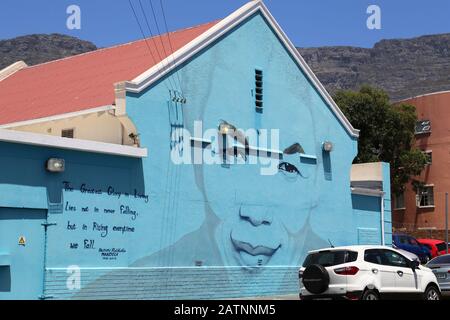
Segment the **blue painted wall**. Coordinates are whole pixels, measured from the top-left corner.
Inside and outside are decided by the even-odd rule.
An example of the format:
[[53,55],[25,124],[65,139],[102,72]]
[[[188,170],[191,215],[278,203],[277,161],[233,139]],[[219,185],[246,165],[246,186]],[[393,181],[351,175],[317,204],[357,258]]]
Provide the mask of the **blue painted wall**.
[[[358,226],[379,228],[380,219],[358,220],[361,213],[353,210],[354,201],[350,192],[350,167],[357,150],[357,143],[345,130],[260,15],[256,15],[180,68],[178,73],[187,103],[182,105],[171,102],[165,82],[158,83],[141,94],[127,94],[127,112],[138,128],[142,146],[148,148],[149,156],[143,160],[4,143],[0,143],[0,168],[4,168],[0,177],[0,207],[18,206],[27,209],[45,206],[49,227],[41,229],[46,241],[45,249],[44,298],[63,298],[221,298],[297,293],[297,269],[309,250],[328,246],[328,240],[335,245],[358,244]],[[194,152],[188,145],[177,144],[179,136],[173,136],[174,128],[181,125],[192,133],[196,120],[202,120],[204,130],[217,128],[222,119],[242,129],[279,129],[280,150],[298,142],[307,154],[314,156],[314,160],[304,160],[298,155],[284,155],[283,161],[295,166],[300,174],[281,171],[267,177],[260,174],[262,164],[210,165],[174,164],[171,157],[173,150],[183,155]],[[264,72],[264,112],[256,113],[254,103],[255,68]],[[50,174],[44,170],[45,161],[51,157],[60,157],[66,160],[66,171],[62,174]],[[322,141],[333,141],[334,149],[330,154],[322,152]],[[205,155],[214,158],[220,156],[212,149],[204,148]],[[31,191],[20,190],[21,186],[36,188]],[[32,262],[33,267],[40,268],[40,263]],[[19,272],[11,266],[11,274]]]
[[354,221],[354,225],[358,233],[358,244],[379,244],[382,242],[382,222],[384,224],[384,235],[385,245],[392,246],[392,233],[391,210],[390,176],[390,168],[388,163],[382,163],[382,170],[383,180],[382,184],[384,212],[384,220],[382,221],[382,212],[381,208],[382,202],[380,196],[373,196],[356,194],[352,194],[352,204],[355,218]]

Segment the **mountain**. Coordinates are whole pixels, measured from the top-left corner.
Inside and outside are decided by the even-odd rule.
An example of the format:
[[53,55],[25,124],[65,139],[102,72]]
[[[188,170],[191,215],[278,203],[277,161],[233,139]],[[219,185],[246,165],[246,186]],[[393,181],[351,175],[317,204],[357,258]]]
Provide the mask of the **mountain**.
[[[437,91],[450,90],[450,33],[447,34],[431,35],[408,39],[401,39],[383,40],[375,44],[373,48],[363,48],[346,46],[309,48],[302,48],[298,49],[312,69],[331,94],[340,89],[347,89],[356,90],[364,83],[384,89],[390,94],[392,100],[398,100],[413,96]],[[24,60],[27,64],[32,65],[65,57],[98,49],[93,43],[69,36],[60,34],[36,34],[0,41],[0,70],[5,67],[19,60]]]
[[0,70],[19,60],[23,60],[29,65],[33,65],[86,52],[98,49],[93,43],[69,36],[60,34],[33,34],[5,40],[0,40]]
[[450,33],[446,34],[430,35],[407,39],[401,39],[383,40],[375,44],[373,48],[363,48],[342,46],[338,47],[301,48],[297,49],[327,89],[332,94],[339,89],[346,89],[357,90],[362,84],[368,84],[386,90],[394,101],[422,94],[445,90],[450,90]]

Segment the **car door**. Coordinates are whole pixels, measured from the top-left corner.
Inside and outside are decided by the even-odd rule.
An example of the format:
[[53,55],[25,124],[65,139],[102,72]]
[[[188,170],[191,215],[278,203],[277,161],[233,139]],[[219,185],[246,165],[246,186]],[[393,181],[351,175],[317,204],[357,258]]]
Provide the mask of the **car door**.
[[382,250],[378,249],[369,249],[365,250],[365,254],[364,259],[368,266],[372,276],[375,284],[380,293],[391,293],[396,291],[395,284],[395,274],[396,270],[385,262],[386,259],[383,256]]
[[386,259],[391,266],[395,268],[395,285],[397,289],[396,291],[400,293],[416,293],[419,289],[419,283],[418,274],[410,267],[410,263],[408,259],[399,253],[392,250],[384,250],[385,255]]

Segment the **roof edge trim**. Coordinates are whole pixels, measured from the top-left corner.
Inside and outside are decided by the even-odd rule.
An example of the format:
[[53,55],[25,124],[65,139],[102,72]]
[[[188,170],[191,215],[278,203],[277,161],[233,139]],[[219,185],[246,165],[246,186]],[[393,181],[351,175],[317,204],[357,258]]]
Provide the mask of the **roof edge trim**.
[[104,154],[137,158],[143,158],[148,156],[148,152],[147,148],[141,148],[129,146],[108,143],[86,140],[65,138],[41,134],[4,129],[0,129],[0,142],[6,142],[54,148]]
[[111,105],[104,106],[88,109],[67,113],[59,114],[51,116],[22,121],[12,123],[0,124],[0,129],[5,129],[37,124],[42,123],[60,120],[74,117],[81,116],[94,113],[105,111],[116,110],[115,106]]
[[0,81],[4,80],[5,79],[24,68],[28,67],[28,65],[23,61],[18,61],[14,63],[1,70],[0,71]]

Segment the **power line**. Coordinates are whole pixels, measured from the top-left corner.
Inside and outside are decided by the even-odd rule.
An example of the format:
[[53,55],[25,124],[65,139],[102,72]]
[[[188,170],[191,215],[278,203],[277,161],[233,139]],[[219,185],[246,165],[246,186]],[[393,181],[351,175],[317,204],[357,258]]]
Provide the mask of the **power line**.
[[[171,51],[173,55],[174,51],[170,35],[169,31],[166,17],[164,7],[162,1],[163,0],[159,0],[160,5],[164,22],[166,31],[166,34],[168,38]],[[177,70],[175,71],[179,83],[181,92],[184,99],[184,95],[183,90],[181,84],[181,80],[178,72]],[[173,65],[175,65],[175,60],[173,56]],[[152,0],[148,0],[151,2],[152,2]]]
[[[155,59],[155,58],[146,37],[142,27],[135,10],[132,4],[131,0],[128,0],[129,4],[134,16],[137,23],[141,32],[143,38],[150,53],[154,62],[156,63],[157,59]],[[166,85],[168,84],[164,82],[164,84],[169,92],[170,92],[171,89]]]
[[[141,1],[142,0],[138,0],[139,4],[144,16],[145,21],[150,33],[151,37],[151,39],[159,57],[164,68],[165,67],[167,67],[164,64],[164,60],[161,54],[160,53],[155,40],[155,37],[150,26],[150,24]],[[170,74],[167,78],[169,82],[171,87],[172,87],[173,91],[175,91],[176,85],[176,83],[174,79],[172,83],[172,80]],[[165,51],[163,43],[161,41],[164,51]],[[161,39],[161,36],[158,37]]]

